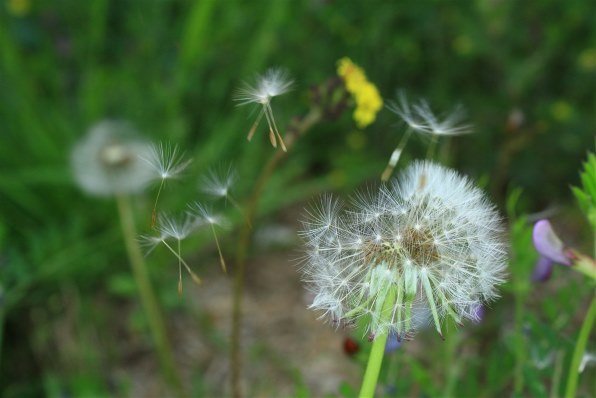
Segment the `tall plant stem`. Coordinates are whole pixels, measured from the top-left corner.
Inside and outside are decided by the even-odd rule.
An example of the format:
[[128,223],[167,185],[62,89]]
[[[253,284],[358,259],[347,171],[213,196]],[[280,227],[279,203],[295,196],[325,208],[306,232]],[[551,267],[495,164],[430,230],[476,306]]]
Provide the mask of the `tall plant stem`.
[[445,339],[444,345],[445,355],[445,366],[446,377],[444,395],[446,397],[453,397],[457,395],[454,393],[460,374],[461,363],[456,359],[456,354],[461,337],[458,330],[456,330],[452,333],[448,333]]
[[[364,376],[359,396],[361,398],[373,398],[376,387],[381,366],[385,351],[386,343],[388,337],[388,333],[387,331],[377,334],[374,339]],[[386,320],[390,320],[393,314],[393,308],[395,304],[396,296],[396,289],[391,288],[387,294],[381,311],[382,317]]]
[[[241,332],[242,304],[248,247],[250,242],[253,220],[256,214],[258,204],[265,186],[277,165],[285,156],[288,152],[276,151],[263,168],[258,178],[253,191],[249,199],[245,213],[247,222],[243,224],[238,243],[234,268],[232,322],[230,358],[231,372],[231,384],[232,396],[237,398],[242,396],[241,380],[242,376],[241,350],[240,337]],[[290,149],[297,138],[305,133],[315,124],[319,121],[322,115],[318,108],[312,108],[308,114],[290,126],[285,142],[288,150]]]
[[579,367],[588,342],[589,337],[596,318],[596,294],[594,294],[589,308],[584,320],[577,339],[570,366],[567,381],[565,397],[567,398],[571,398],[575,397],[579,375]]
[[163,374],[169,384],[176,390],[177,394],[183,396],[185,393],[180,376],[175,366],[171,347],[168,340],[164,323],[155,294],[152,288],[146,265],[139,245],[136,239],[137,236],[132,209],[129,196],[121,195],[117,197],[117,203],[123,235],[130,263],[139,292],[144,311],[147,317],[154,344],[156,348]]

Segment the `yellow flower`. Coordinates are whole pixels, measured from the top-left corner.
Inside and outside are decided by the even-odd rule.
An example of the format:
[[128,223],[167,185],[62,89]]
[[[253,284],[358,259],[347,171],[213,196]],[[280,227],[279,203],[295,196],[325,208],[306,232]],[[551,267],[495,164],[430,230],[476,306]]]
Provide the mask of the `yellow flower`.
[[374,122],[376,115],[383,105],[382,99],[376,87],[373,83],[369,82],[362,68],[355,64],[348,58],[345,57],[338,61],[337,73],[343,80],[347,90],[354,98],[356,105],[353,117],[359,127],[363,128]]
[[354,94],[358,90],[359,86],[367,81],[364,71],[360,67],[355,64],[348,58],[344,57],[338,61],[338,74],[344,81],[347,89],[350,93]]
[[30,10],[31,6],[30,0],[8,0],[7,3],[8,12],[17,17],[22,17],[28,14]]
[[354,118],[357,124],[361,129],[372,123],[375,119],[376,115],[383,105],[383,102],[375,85],[369,82],[366,82],[361,85],[355,95],[356,102],[357,106],[354,114]]

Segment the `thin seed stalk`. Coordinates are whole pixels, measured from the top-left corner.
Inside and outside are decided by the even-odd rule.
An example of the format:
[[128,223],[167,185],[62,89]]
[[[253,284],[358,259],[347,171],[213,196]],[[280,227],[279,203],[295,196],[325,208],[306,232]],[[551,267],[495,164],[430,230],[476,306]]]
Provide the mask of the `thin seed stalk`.
[[171,347],[168,341],[165,327],[155,294],[151,285],[146,265],[140,247],[136,238],[137,235],[135,227],[132,209],[129,196],[124,195],[120,195],[116,198],[123,236],[129,260],[138,289],[144,311],[149,323],[150,330],[157,352],[164,377],[169,384],[174,388],[179,395],[184,395],[185,393],[181,379],[174,363]]
[[[359,395],[360,398],[371,398],[374,396],[383,358],[385,352],[385,348],[389,331],[383,331],[375,336],[369,357]],[[391,287],[386,296],[381,312],[382,319],[379,322],[387,321],[391,321],[393,314],[393,310],[396,303],[396,287]]]
[[411,134],[412,130],[411,128],[408,128],[405,133],[400,142],[393,152],[387,165],[381,176],[381,180],[384,182],[388,181],[392,174],[399,160],[407,142]]

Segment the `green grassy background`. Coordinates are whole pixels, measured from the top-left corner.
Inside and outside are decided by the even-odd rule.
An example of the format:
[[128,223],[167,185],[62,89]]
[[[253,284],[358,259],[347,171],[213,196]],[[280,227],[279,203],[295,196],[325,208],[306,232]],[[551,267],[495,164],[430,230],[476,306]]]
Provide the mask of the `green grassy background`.
[[[0,346],[0,389],[8,396],[104,394],[109,390],[101,376],[92,376],[101,362],[102,351],[90,346],[65,365],[52,363],[53,351],[47,347],[48,319],[61,310],[61,300],[76,300],[83,309],[76,323],[82,329],[111,327],[109,307],[96,303],[98,292],[122,300],[135,300],[134,286],[127,267],[114,202],[87,197],[74,184],[69,167],[70,150],[91,124],[106,117],[127,119],[153,140],[178,144],[194,160],[188,175],[199,175],[212,166],[232,163],[243,172],[235,189],[237,197],[246,199],[265,160],[273,153],[262,128],[250,144],[244,139],[252,121],[249,110],[236,108],[230,96],[242,82],[272,66],[287,67],[296,81],[296,91],[273,102],[280,127],[309,109],[309,88],[335,75],[336,60],[346,55],[364,68],[387,102],[395,98],[397,88],[428,99],[434,108],[447,111],[461,102],[475,128],[475,134],[443,142],[442,161],[479,180],[506,213],[506,199],[517,186],[523,190],[514,219],[512,277],[502,300],[493,305],[494,314],[469,339],[482,348],[465,361],[466,378],[452,386],[454,395],[495,396],[511,391],[515,373],[525,376],[524,393],[538,397],[550,392],[553,367],[533,368],[530,353],[560,353],[566,364],[590,287],[558,269],[556,286],[532,286],[526,281],[534,260],[525,215],[549,209],[571,241],[589,252],[589,228],[574,209],[568,186],[578,184],[580,163],[594,143],[596,114],[596,8],[591,1],[358,1],[290,0],[267,1],[214,0],[188,1],[25,1],[21,13],[11,8],[20,1],[2,1],[0,11]],[[324,190],[348,193],[356,186],[376,180],[403,131],[395,115],[383,109],[375,123],[364,131],[357,130],[348,111],[335,121],[324,121],[301,139],[275,173],[262,198],[259,216],[274,218],[288,206],[307,201]],[[406,395],[416,385],[421,396],[441,396],[446,369],[423,354],[391,394]],[[168,185],[162,206],[176,208],[197,197],[197,179]],[[151,267],[167,313],[178,309],[171,268]],[[516,299],[524,309],[511,336],[503,336],[503,322],[512,318]],[[425,156],[426,142],[411,139],[404,161]],[[140,220],[151,212],[151,194],[136,199]],[[186,250],[195,253],[210,241],[208,236],[195,239]],[[584,395],[595,392],[587,383],[591,370],[582,380]],[[158,254],[150,260],[157,265],[166,258]],[[234,228],[227,243],[233,248]]]

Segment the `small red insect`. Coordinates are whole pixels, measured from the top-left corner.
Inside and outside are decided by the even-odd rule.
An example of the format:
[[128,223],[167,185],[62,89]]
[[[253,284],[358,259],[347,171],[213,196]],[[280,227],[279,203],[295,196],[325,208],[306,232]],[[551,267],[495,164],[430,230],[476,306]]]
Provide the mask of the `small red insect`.
[[357,341],[350,337],[346,337],[343,342],[343,347],[344,351],[348,356],[352,356],[354,355],[360,350],[360,346]]

